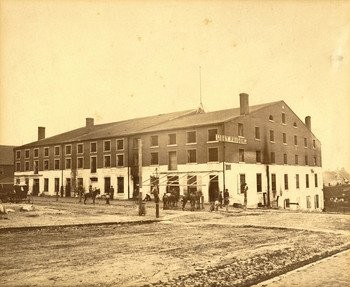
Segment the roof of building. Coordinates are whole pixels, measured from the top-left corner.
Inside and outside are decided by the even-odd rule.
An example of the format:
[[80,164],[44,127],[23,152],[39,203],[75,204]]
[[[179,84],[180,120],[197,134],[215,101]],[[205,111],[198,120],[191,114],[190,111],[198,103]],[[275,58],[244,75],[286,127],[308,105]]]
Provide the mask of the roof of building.
[[[208,125],[222,123],[231,120],[240,116],[240,108],[233,108],[205,113],[197,110],[188,110],[153,116],[132,119],[111,123],[96,125],[89,127],[86,126],[57,135],[40,140],[21,146],[23,147],[28,147],[41,145],[48,145],[97,139],[145,133],[164,130],[168,130]],[[253,106],[249,106],[249,112],[252,113],[261,109],[282,101],[277,102],[267,103]]]
[[16,146],[0,145],[0,165],[13,165],[14,163],[13,150],[15,147]]

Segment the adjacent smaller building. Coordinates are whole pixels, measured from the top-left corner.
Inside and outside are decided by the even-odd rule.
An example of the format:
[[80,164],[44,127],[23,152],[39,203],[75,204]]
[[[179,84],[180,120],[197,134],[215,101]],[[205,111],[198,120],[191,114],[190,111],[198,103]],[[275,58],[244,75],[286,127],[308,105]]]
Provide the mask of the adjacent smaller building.
[[12,189],[14,181],[14,162],[13,151],[15,147],[16,146],[0,145],[0,188],[3,189],[3,188],[8,189]]

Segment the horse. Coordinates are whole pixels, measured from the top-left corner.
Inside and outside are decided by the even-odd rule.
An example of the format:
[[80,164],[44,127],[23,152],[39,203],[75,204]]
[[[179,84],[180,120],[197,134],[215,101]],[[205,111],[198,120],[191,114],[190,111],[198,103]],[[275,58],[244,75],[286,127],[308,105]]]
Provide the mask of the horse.
[[185,193],[184,194],[182,197],[182,210],[184,210],[187,202],[189,201],[191,206],[191,211],[194,211],[195,209],[199,210],[202,196],[202,192],[200,191],[193,191]]
[[168,192],[163,195],[163,210],[173,208],[177,206],[178,198],[176,195],[176,194]]
[[90,192],[84,193],[84,204],[86,204],[86,200],[89,198],[91,198],[93,202],[94,205],[95,203],[95,201],[97,194],[100,194],[100,189],[96,189],[94,190],[90,190],[88,191]]

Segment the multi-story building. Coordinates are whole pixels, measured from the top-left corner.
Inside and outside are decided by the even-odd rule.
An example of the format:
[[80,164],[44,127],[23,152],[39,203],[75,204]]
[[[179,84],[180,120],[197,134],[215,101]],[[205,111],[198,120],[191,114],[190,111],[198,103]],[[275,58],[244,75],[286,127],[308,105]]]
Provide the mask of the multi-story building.
[[107,191],[112,184],[115,189],[115,198],[126,199],[133,197],[140,187],[143,193],[149,192],[153,184],[159,185],[161,195],[170,188],[178,190],[181,194],[186,190],[201,190],[207,202],[212,190],[229,190],[231,203],[243,203],[244,193],[241,187],[244,182],[248,184],[247,201],[248,208],[260,205],[278,205],[285,208],[323,209],[321,154],[321,143],[311,131],[311,117],[306,117],[303,123],[283,100],[249,107],[247,94],[240,94],[240,107],[207,113],[200,109],[173,113],[94,126],[94,120],[88,117],[84,127],[45,139],[45,129],[39,126],[38,141],[16,148],[14,152],[16,181],[27,183],[34,193],[42,192],[54,195],[63,184],[66,196],[72,196],[72,190],[78,185],[83,185],[86,190],[90,185],[100,188],[102,193]]
[[13,150],[16,146],[0,145],[0,189],[3,189],[12,190],[13,186],[14,176],[14,167],[13,154]]

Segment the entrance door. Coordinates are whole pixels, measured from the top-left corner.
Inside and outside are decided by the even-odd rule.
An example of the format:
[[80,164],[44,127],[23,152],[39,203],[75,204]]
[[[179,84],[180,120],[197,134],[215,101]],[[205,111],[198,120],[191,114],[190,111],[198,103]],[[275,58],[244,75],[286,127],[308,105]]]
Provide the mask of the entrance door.
[[215,201],[219,193],[219,186],[218,175],[210,175],[209,178],[209,191],[208,189],[209,195],[209,202],[211,202]]
[[104,193],[105,193],[109,192],[111,180],[110,177],[105,177],[104,180]]
[[70,197],[71,195],[71,178],[66,178],[66,185],[65,189],[66,193],[66,197]]
[[316,210],[317,209],[319,208],[319,195],[315,195],[315,199],[314,202],[315,200],[314,204]]
[[39,179],[34,179],[33,184],[33,195],[36,196],[39,194]]

